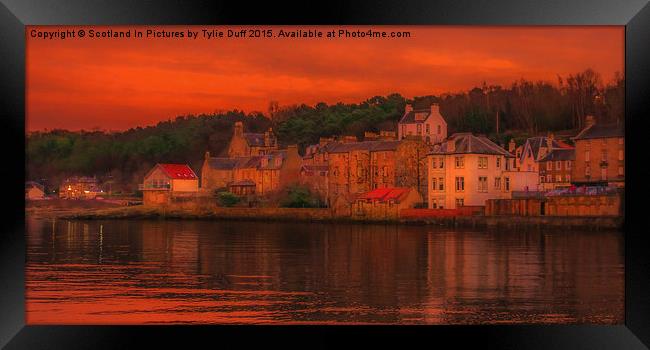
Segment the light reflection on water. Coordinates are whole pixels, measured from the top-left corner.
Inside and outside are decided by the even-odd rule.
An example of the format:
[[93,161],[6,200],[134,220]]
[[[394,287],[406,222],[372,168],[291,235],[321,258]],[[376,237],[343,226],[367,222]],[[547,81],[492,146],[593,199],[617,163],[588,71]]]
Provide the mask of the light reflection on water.
[[450,324],[541,323],[623,323],[624,295],[623,234],[619,232],[508,232],[489,230],[454,230],[425,226],[189,221],[56,221],[28,218],[27,324],[237,323]]

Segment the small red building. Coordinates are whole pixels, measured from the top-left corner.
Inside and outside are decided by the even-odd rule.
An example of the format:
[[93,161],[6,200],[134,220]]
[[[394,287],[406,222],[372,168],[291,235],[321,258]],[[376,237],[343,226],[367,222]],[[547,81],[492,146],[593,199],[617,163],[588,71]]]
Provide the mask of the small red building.
[[143,183],[138,188],[143,191],[143,204],[158,204],[167,203],[172,196],[198,192],[198,178],[194,171],[186,164],[156,164],[146,175]]
[[412,208],[418,203],[423,201],[422,197],[416,189],[412,188],[380,188],[359,195],[356,200],[353,207],[352,214],[354,217],[371,220],[395,220],[399,218],[399,213],[401,209]]

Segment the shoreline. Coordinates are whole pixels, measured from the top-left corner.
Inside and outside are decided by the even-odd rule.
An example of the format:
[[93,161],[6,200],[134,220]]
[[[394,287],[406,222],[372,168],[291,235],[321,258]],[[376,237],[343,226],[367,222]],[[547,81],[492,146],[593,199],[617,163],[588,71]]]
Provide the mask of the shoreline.
[[220,207],[206,208],[187,208],[137,205],[133,206],[95,209],[81,208],[54,210],[40,210],[33,208],[26,208],[26,215],[30,215],[68,220],[118,220],[122,219],[133,220],[153,219],[162,220],[202,220],[225,221],[306,222],[360,224],[386,224],[436,226],[452,228],[499,228],[514,229],[545,228],[565,230],[622,230],[624,226],[624,217],[606,216],[485,216],[461,216],[409,219],[390,219],[382,220],[335,216],[331,210],[326,208],[224,208]]

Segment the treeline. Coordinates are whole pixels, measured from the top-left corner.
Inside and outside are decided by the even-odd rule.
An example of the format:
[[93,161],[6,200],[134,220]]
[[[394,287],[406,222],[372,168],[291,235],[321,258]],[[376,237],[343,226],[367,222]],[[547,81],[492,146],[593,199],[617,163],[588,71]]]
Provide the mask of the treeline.
[[[503,144],[505,132],[518,131],[519,135],[532,135],[554,130],[582,129],[586,115],[593,115],[601,122],[622,121],[624,114],[624,80],[619,74],[612,82],[604,83],[599,74],[590,69],[567,77],[558,77],[558,83],[520,80],[506,87],[483,84],[466,92],[417,97],[410,101],[398,94],[373,97],[358,104],[328,104],[281,106],[275,102],[269,103],[268,118],[259,112],[245,113],[238,110],[207,115],[183,116],[148,127],[138,127],[122,132],[83,131],[75,132],[60,130],[30,133],[27,138],[27,178],[34,180],[47,179],[50,184],[55,185],[69,175],[97,175],[103,180],[111,179],[117,186],[124,185],[124,190],[132,190],[150,168],[157,162],[170,162],[187,163],[198,172],[202,163],[204,153],[207,149],[214,155],[223,154],[227,147],[235,121],[243,121],[247,132],[262,132],[273,126],[281,145],[298,144],[302,150],[306,145],[316,143],[320,137],[351,135],[362,137],[365,131],[395,130],[407,103],[414,103],[416,107],[425,106],[430,102],[439,102],[441,112],[448,123],[449,133],[468,131],[487,134]],[[499,130],[501,137],[497,137],[497,117]]]

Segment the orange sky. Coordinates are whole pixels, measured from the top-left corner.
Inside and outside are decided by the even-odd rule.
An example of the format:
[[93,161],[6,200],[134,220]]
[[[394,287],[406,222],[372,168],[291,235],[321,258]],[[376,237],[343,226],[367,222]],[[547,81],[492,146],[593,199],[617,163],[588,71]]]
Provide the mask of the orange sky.
[[[564,76],[590,67],[602,74],[605,81],[611,80],[615,72],[624,70],[624,27],[496,27],[460,26],[346,27],[350,29],[405,30],[411,31],[411,38],[387,39],[329,39],[249,38],[199,39],[122,39],[70,38],[63,40],[47,40],[30,37],[30,30],[86,29],[143,30],[150,28],[185,31],[205,28],[227,30],[242,27],[154,27],[150,26],[98,27],[27,27],[27,59],[26,124],[28,131],[58,128],[73,130],[99,128],[109,130],[122,130],[137,126],[149,125],[185,114],[211,113],[217,110],[239,109],[266,112],[270,100],[281,104],[359,102],[373,96],[396,92],[408,97],[465,90],[483,83],[508,85],[518,78],[557,81],[557,74]],[[344,27],[302,27],[304,29],[337,30]],[[293,30],[297,27],[266,27],[277,33],[280,29]]]

